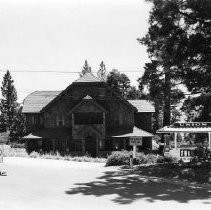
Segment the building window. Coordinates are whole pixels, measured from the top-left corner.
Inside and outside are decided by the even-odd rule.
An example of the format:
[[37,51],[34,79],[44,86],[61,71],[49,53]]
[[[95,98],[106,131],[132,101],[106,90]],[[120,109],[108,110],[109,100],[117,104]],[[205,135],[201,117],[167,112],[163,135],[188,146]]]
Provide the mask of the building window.
[[35,116],[33,115],[29,117],[29,120],[30,124],[34,125],[39,123],[39,116]]
[[104,97],[105,95],[105,88],[101,88],[97,89],[99,90],[99,97]]
[[58,115],[56,117],[56,125],[59,127],[64,126],[65,122],[64,124],[64,116]]
[[36,143],[38,143],[38,147],[42,147],[42,140],[40,140]]
[[33,124],[34,126],[35,122],[35,116],[32,116],[31,119],[31,124]]
[[94,113],[88,112],[90,113],[75,113],[74,116],[74,122],[76,125],[85,124],[103,124],[103,113]]
[[103,139],[100,139],[99,142],[99,149],[101,149],[102,150],[104,146],[104,144]]
[[123,116],[120,112],[119,119],[119,125],[123,125]]

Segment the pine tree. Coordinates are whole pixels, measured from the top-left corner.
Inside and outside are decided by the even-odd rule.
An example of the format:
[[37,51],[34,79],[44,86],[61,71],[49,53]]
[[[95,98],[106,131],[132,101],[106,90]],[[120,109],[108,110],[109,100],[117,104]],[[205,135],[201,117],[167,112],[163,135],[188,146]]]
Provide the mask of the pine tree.
[[[195,103],[196,100],[189,100],[190,103],[201,105],[204,111],[202,112],[201,119],[208,119],[211,113],[206,113],[210,106],[210,98],[211,84],[210,80],[211,76],[211,72],[210,68],[211,64],[211,39],[210,35],[211,31],[211,7],[210,0],[167,0],[145,0],[152,3],[152,7],[150,13],[149,24],[150,26],[148,32],[139,42],[147,46],[147,50],[151,60],[151,64],[146,64],[145,79],[152,86],[157,86],[156,81],[150,79],[151,76],[156,75],[160,78],[158,81],[163,88],[162,92],[163,112],[163,125],[170,125],[171,109],[171,102],[175,97],[171,92],[178,87],[178,84],[182,84],[186,86],[191,93],[201,94],[199,100]],[[156,68],[154,72],[146,65],[153,65],[153,62],[156,62]],[[143,79],[140,79],[141,83],[143,83]]]
[[88,72],[91,72],[91,68],[88,64],[87,60],[86,59],[84,65],[80,74],[81,77]]
[[[158,81],[160,83],[162,91],[162,98],[163,126],[170,125],[171,121],[171,108],[172,92],[174,88],[177,88],[177,84],[182,82],[181,75],[181,67],[180,69],[181,58],[184,54],[183,45],[186,40],[182,38],[187,34],[180,28],[180,23],[181,21],[180,16],[176,15],[177,11],[175,1],[155,0],[150,0],[153,4],[150,14],[149,22],[150,26],[148,32],[142,39],[138,39],[140,43],[147,46],[147,50],[152,62],[147,64],[145,69],[146,71],[145,78],[148,78],[148,82],[151,83],[151,87],[157,85],[155,81],[149,79],[152,76],[157,75]],[[150,66],[153,66],[156,62],[156,65],[153,70],[153,73]]]
[[3,78],[1,90],[2,96],[0,107],[1,117],[1,130],[8,131],[10,131],[16,114],[17,102],[17,94],[16,90],[14,86],[14,82],[8,69],[7,71]]
[[100,67],[97,73],[97,74],[100,79],[105,81],[106,79],[106,68],[104,62],[102,61],[100,65]]
[[19,142],[26,133],[25,123],[25,119],[23,114],[22,111],[22,107],[18,107],[17,110],[16,115],[14,117],[13,122],[11,126],[10,135],[10,140],[12,141]]

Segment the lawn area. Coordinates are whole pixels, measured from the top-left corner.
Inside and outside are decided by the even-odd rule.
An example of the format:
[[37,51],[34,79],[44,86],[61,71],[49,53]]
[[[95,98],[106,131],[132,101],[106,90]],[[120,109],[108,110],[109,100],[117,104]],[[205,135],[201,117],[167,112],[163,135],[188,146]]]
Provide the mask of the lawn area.
[[144,166],[144,165],[140,166],[136,166],[132,172],[133,173],[139,174],[143,176],[150,176],[168,179],[173,181],[174,180],[186,181],[194,184],[210,184],[211,187],[211,163],[205,163],[207,164],[191,166],[187,165],[171,164],[160,164]]
[[33,151],[33,152],[29,154],[27,153],[25,148],[11,148],[11,147],[7,145],[5,146],[4,147],[4,157],[16,157],[35,158],[43,159],[62,160],[68,161],[85,162],[94,162],[105,163],[107,159],[103,158],[94,158],[87,155],[81,156],[77,156],[69,154],[61,155],[61,154],[57,152],[55,153],[51,153],[41,154],[37,152]]

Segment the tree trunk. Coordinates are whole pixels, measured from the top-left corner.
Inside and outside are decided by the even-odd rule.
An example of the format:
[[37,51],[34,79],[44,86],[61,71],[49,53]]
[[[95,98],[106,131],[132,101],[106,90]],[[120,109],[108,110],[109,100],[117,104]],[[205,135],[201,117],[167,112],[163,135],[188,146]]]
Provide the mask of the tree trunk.
[[170,125],[171,111],[170,102],[171,104],[171,82],[170,73],[168,69],[166,70],[165,71],[165,84],[164,89],[165,87],[164,92],[164,102],[163,119],[163,126],[165,126]]
[[163,111],[160,109],[160,105],[158,101],[156,99],[154,104],[155,108],[155,113],[153,115],[154,120],[153,125],[153,132],[156,132],[160,127],[160,111]]

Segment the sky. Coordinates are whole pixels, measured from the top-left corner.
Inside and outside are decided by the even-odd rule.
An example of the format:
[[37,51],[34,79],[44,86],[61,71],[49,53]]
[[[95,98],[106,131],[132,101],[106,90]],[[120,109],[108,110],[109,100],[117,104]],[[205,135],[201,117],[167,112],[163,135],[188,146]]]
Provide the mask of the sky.
[[[25,97],[30,93],[37,90],[63,90],[70,84],[79,77],[79,74],[86,59],[94,72],[98,71],[101,61],[104,61],[108,73],[113,69],[117,69],[121,72],[125,72],[131,80],[132,85],[138,86],[137,80],[144,72],[143,66],[149,59],[146,51],[146,47],[138,43],[137,38],[142,37],[147,33],[150,4],[142,0],[38,0],[0,0],[0,69],[0,83],[2,83],[3,76],[8,68],[11,72],[18,95],[18,101],[22,102]],[[52,71],[50,72],[41,72],[43,71]]]

